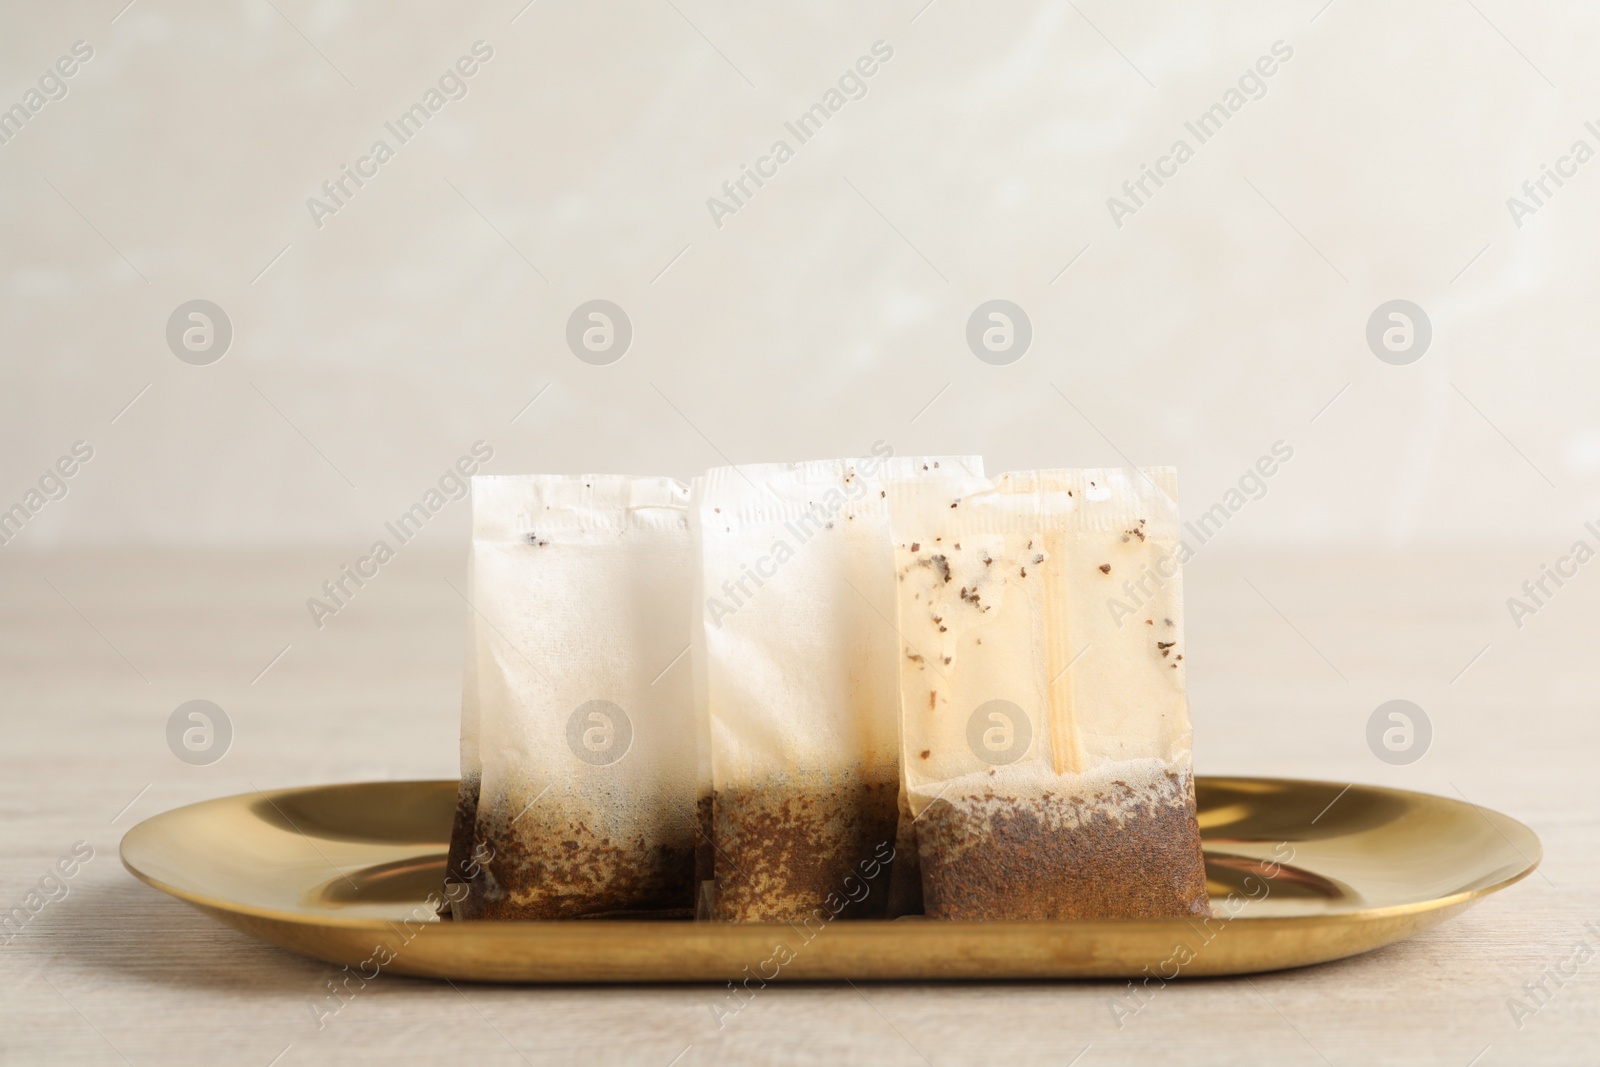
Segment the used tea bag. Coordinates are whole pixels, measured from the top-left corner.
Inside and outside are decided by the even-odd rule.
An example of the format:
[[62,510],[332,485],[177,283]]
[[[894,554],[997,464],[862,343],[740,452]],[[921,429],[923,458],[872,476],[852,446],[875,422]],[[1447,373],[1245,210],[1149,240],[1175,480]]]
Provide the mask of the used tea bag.
[[694,875],[695,894],[694,917],[698,922],[711,920],[715,890],[713,826],[713,781],[711,757],[711,742],[703,604],[704,574],[701,565],[703,557],[703,530],[698,518],[706,488],[706,480],[702,475],[691,482],[689,507],[692,551],[696,564],[691,610],[690,664],[693,692],[696,758],[696,813]]
[[1179,528],[1172,469],[1053,470],[1002,475],[988,489],[957,496],[923,484],[900,487],[893,497],[905,783],[921,861],[925,914],[936,919],[1088,919],[1177,917],[1209,914],[1191,771],[1191,730],[1185,694]]
[[[476,622],[469,622],[464,668],[460,737],[460,755],[461,771],[447,860],[445,899],[439,914],[461,919],[460,906],[469,885],[477,875],[478,868],[473,858],[479,844],[475,838],[476,815],[481,784],[481,765],[478,748],[478,721],[479,705],[477,689]],[[466,581],[469,589],[476,589],[473,553],[469,553]]]
[[698,650],[710,754],[714,888],[707,901],[709,917],[725,921],[782,921],[885,916],[898,821],[898,642],[894,630],[894,573],[888,514],[889,487],[903,480],[926,480],[955,488],[982,482],[980,458],[894,458],[882,444],[866,459],[721,468],[707,473],[695,510],[701,565],[702,649]]
[[463,832],[473,769],[479,770],[470,841],[452,840],[451,875],[466,875],[467,892],[456,913],[464,919],[558,919],[634,910],[688,915],[693,899],[696,784],[693,698],[687,665],[694,566],[688,522],[687,487],[670,479],[609,476],[474,477],[473,481],[472,618],[463,730],[463,783],[456,834]]

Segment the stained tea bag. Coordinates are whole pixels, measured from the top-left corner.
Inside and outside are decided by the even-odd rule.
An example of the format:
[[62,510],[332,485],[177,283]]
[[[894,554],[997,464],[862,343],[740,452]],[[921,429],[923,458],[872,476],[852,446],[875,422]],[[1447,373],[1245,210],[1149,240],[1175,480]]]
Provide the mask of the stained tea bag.
[[693,570],[685,485],[669,479],[608,476],[474,477],[473,482],[472,619],[463,732],[463,784],[456,831],[460,835],[474,762],[466,751],[473,730],[479,779],[470,842],[452,840],[450,863],[467,867],[467,892],[456,913],[462,918],[555,919],[643,911],[688,915],[693,901],[696,782],[692,686],[683,657],[688,648]]
[[[460,908],[469,884],[478,874],[473,855],[479,844],[475,838],[476,817],[482,772],[478,748],[478,727],[479,705],[477,688],[476,625],[469,622],[464,668],[460,736],[460,756],[461,770],[446,866],[446,889],[440,914],[462,919]],[[467,588],[475,589],[473,553],[468,553]]]
[[708,472],[695,511],[701,566],[703,696],[711,758],[713,891],[707,900],[709,917],[725,921],[780,921],[885,916],[899,815],[898,642],[894,630],[894,574],[888,515],[889,487],[905,479],[957,486],[981,484],[981,459],[892,457],[885,446],[864,459],[722,468]]
[[689,658],[694,706],[696,759],[696,810],[694,876],[695,894],[694,917],[698,922],[711,920],[715,891],[715,854],[713,834],[713,807],[714,785],[711,757],[711,734],[708,690],[704,611],[703,530],[698,518],[706,490],[706,479],[702,476],[691,481],[689,506],[692,554],[696,563],[691,608],[691,637]]
[[892,489],[899,631],[904,775],[921,863],[925,913],[929,918],[962,920],[1152,918],[1209,914],[1191,771],[1191,730],[1185,695],[1179,529],[1173,470],[1147,470],[1055,470],[1002,475],[988,488],[958,496],[916,483]]

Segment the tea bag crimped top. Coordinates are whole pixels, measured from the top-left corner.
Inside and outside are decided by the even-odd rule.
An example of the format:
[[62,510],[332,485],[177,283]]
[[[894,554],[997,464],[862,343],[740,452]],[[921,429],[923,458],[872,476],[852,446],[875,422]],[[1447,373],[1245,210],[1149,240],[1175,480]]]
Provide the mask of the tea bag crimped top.
[[1000,476],[987,488],[957,497],[910,485],[893,494],[896,553],[905,783],[917,830],[927,914],[947,918],[1103,918],[1205,913],[1204,875],[1195,823],[1183,654],[1179,527],[1171,469],[1031,471]]
[[[706,473],[695,511],[702,566],[702,673],[714,792],[715,918],[746,921],[803,919],[832,898],[849,900],[836,915],[884,914],[887,862],[894,854],[899,782],[897,639],[894,630],[894,580],[887,505],[891,486],[909,479],[959,486],[981,485],[981,460],[975,457],[899,457],[876,455],[862,459],[722,468]],[[871,883],[854,899],[863,873]]]
[[622,910],[681,910],[692,906],[695,781],[694,708],[689,670],[680,660],[689,642],[694,563],[687,514],[688,488],[670,478],[588,475],[473,478],[472,633],[466,700],[474,702],[480,784],[474,831],[488,858],[469,885],[466,918],[560,918]]

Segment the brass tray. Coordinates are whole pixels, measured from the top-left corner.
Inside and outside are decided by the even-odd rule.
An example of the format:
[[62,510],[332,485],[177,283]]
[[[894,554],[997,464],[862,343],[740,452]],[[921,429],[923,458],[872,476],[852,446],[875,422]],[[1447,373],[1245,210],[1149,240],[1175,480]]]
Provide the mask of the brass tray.
[[1223,975],[1296,967],[1356,955],[1425,930],[1531,873],[1541,858],[1540,840],[1530,829],[1505,815],[1457,800],[1383,787],[1280,779],[1199,777],[1197,795],[1214,917],[1209,920],[953,923],[910,918],[811,925],[694,923],[689,921],[441,922],[435,920],[456,793],[455,781],[396,781],[288,789],[216,799],[179,808],[139,823],[121,841],[122,860],[134,876],[272,944],[360,971],[495,982],[611,982],[812,980],[1009,979]]

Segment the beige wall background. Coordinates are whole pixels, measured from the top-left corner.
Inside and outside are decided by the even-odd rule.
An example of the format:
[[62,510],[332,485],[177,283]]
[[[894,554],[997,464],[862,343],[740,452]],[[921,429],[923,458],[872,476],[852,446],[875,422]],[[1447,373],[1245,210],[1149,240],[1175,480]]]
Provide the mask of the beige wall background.
[[[1295,455],[1219,535],[1235,547],[1413,547],[1518,539],[1559,551],[1600,511],[1600,425],[1593,337],[1600,161],[1584,165],[1518,226],[1506,202],[1581,139],[1600,150],[1595,12],[1485,0],[1394,5],[1348,0],[1215,5],[909,2],[758,7],[692,0],[375,5],[301,0],[106,0],[0,7],[0,108],[19,104],[80,40],[94,53],[0,150],[0,507],[12,505],[80,439],[95,455],[7,550],[127,543],[211,547],[314,544],[359,551],[479,439],[495,449],[487,470],[695,473],[711,464],[862,453],[881,438],[900,452],[982,452],[993,470],[1046,465],[1177,464],[1188,511],[1206,509],[1280,439]],[[1032,320],[1031,348],[1011,366],[981,363],[964,339],[969,314],[994,297],[1016,302]],[[603,367],[580,362],[564,341],[572,310],[599,297],[624,307],[634,334],[624,358]],[[1364,339],[1373,309],[1396,297],[1415,301],[1432,320],[1432,346],[1409,366],[1381,363]],[[205,367],[179,361],[164,336],[169,315],[193,298],[216,302],[233,326],[226,355]],[[385,129],[480,40],[493,54],[406,144]],[[880,40],[893,54],[804,145],[785,129]],[[1185,130],[1279,42],[1293,53],[1206,144]],[[706,202],[782,137],[795,155],[719,227]],[[1182,137],[1196,154],[1118,227],[1106,202]],[[383,139],[396,151],[336,212],[315,220],[306,202]],[[468,508],[451,504],[422,535],[441,550],[464,542]]]

